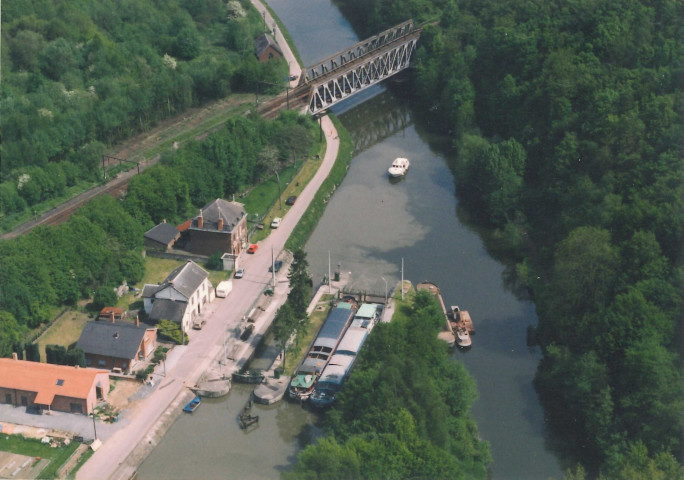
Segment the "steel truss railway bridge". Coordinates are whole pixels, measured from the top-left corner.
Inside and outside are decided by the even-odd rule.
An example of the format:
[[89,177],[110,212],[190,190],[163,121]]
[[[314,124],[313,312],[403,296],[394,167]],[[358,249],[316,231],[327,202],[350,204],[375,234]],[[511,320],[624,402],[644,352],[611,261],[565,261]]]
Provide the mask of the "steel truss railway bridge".
[[303,70],[297,86],[263,105],[259,110],[265,117],[275,117],[281,108],[305,108],[309,114],[316,115],[349,97],[390,77],[407,68],[423,28],[416,26],[412,20],[408,20],[337,53]]

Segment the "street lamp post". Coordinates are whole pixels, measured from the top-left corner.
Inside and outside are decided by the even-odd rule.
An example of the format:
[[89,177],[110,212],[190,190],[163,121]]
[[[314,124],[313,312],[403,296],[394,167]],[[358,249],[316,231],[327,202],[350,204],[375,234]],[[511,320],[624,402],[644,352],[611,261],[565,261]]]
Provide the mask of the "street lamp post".
[[98,439],[97,438],[96,424],[95,415],[96,414],[92,413],[90,414],[93,420],[94,434],[94,440]]
[[388,284],[385,278],[381,276],[381,279],[384,281],[385,285],[385,306],[387,306],[388,300]]

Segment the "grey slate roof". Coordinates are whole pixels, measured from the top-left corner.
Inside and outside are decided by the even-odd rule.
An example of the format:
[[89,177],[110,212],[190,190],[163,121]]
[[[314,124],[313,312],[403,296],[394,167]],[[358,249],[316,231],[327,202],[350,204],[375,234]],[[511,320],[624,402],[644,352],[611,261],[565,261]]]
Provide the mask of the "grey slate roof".
[[86,323],[77,344],[77,346],[83,349],[86,354],[92,354],[103,355],[117,358],[132,359],[136,354],[140,346],[147,329],[152,327],[144,325],[137,326],[133,324],[123,323],[114,323],[102,321],[90,321]]
[[170,284],[179,292],[187,298],[189,298],[209,275],[205,270],[200,267],[194,262],[190,260],[186,264],[177,268],[169,274],[162,284],[162,287]]
[[150,320],[158,321],[163,319],[170,320],[176,323],[180,323],[187,307],[187,303],[164,299],[158,299],[154,301],[152,309],[149,316]]
[[[219,198],[206,205],[200,210],[203,217],[203,226],[200,230],[204,230],[222,231],[228,233],[232,232],[239,222],[246,214],[243,204],[236,202],[230,202]],[[193,218],[192,223],[190,228],[199,229],[198,224],[198,217]],[[218,228],[218,222],[219,218],[223,218],[223,228],[220,230]]]
[[282,55],[282,50],[272,36],[265,33],[262,33],[255,41],[255,53],[258,57],[268,46],[272,46],[276,51]]
[[176,239],[180,232],[176,227],[168,223],[163,222],[149,230],[144,234],[144,237],[163,244],[166,245],[170,244],[174,240]]
[[152,298],[157,292],[163,288],[163,285],[147,284],[145,284],[142,290],[141,296],[144,298]]

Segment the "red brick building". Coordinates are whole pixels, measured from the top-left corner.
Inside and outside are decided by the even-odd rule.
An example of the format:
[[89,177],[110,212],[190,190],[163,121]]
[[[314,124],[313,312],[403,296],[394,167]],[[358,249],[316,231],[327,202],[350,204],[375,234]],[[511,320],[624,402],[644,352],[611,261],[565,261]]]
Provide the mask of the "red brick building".
[[111,370],[118,369],[125,373],[132,372],[137,369],[138,365],[151,357],[156,349],[157,328],[141,324],[136,319],[136,323],[96,322],[87,322],[77,343],[77,347],[84,349],[87,365],[89,366]]
[[70,366],[56,365],[14,359],[0,358],[0,402],[16,406],[35,407],[42,410],[54,410],[75,413],[90,414],[99,400],[106,400],[109,389],[109,372],[103,370]]
[[274,58],[283,58],[283,52],[272,36],[265,33],[262,33],[255,41],[255,54],[260,62],[266,62]]
[[192,253],[209,256],[217,252],[235,254],[239,254],[247,240],[247,227],[246,222],[247,216],[242,204],[221,199],[217,199],[202,208],[197,217],[193,218],[191,223],[187,230],[189,241],[187,248]]

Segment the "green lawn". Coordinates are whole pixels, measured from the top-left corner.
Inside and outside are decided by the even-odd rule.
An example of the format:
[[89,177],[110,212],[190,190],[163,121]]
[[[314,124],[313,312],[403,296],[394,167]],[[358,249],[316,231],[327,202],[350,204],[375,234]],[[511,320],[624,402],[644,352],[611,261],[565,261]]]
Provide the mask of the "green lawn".
[[67,446],[62,446],[55,448],[42,443],[37,439],[31,439],[18,435],[0,435],[0,450],[13,453],[50,460],[50,462],[44,470],[40,473],[38,478],[45,479],[51,479],[56,478],[57,471],[73,453],[80,443],[76,442],[72,442]]
[[87,321],[92,319],[88,314],[77,310],[69,309],[56,319],[48,329],[39,337],[38,341],[42,362],[46,360],[45,346],[49,344],[63,345],[66,349],[72,344],[78,341],[84,326]]
[[334,297],[331,295],[322,295],[319,304],[325,303],[326,307],[322,310],[315,310],[309,318],[310,322],[305,336],[297,339],[296,343],[297,347],[289,349],[287,355],[286,368],[283,375],[291,376],[307,352],[307,350],[317,334],[325,320],[330,310],[330,302]]

